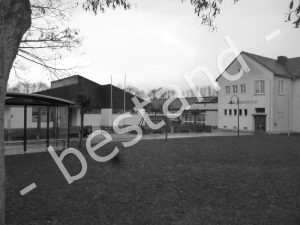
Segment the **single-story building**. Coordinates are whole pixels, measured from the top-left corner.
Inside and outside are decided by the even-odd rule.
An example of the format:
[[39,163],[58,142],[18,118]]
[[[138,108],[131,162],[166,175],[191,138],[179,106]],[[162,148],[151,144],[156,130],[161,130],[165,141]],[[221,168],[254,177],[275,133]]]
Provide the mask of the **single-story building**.
[[[59,98],[37,94],[13,93],[7,92],[5,100],[4,125],[5,125],[4,134],[4,138],[7,150],[11,144],[14,152],[20,144],[23,145],[23,151],[26,152],[28,145],[34,145],[30,147],[38,148],[36,146],[48,147],[51,141],[55,140],[56,147],[62,142],[63,147],[69,146],[70,130],[70,123],[69,110],[70,106],[74,105],[74,102]],[[46,109],[42,110],[38,110],[39,114],[34,117],[33,109]],[[42,111],[45,113],[41,116]]]
[[[209,126],[213,127],[217,127],[218,123],[218,96],[211,96],[209,97],[204,97],[200,103],[197,97],[191,97],[185,98],[191,108],[188,110],[184,110],[181,116],[177,118],[177,123],[182,124],[197,124]],[[162,114],[162,108],[167,99],[154,99],[151,101],[151,105],[148,109],[148,113],[151,115]],[[172,102],[169,107],[169,112],[173,113],[177,112],[182,107],[182,102],[180,98],[175,98]]]

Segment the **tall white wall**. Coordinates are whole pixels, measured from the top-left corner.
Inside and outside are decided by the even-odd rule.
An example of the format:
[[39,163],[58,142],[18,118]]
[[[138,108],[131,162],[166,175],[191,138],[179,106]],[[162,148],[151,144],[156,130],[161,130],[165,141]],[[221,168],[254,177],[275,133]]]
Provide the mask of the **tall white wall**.
[[[233,95],[232,88],[233,85],[238,85],[238,96],[241,102],[240,107],[243,111],[243,115],[240,118],[240,129],[254,131],[255,127],[253,114],[255,113],[255,108],[265,108],[267,116],[266,119],[266,130],[269,132],[273,130],[272,124],[272,112],[271,107],[272,103],[273,83],[273,73],[243,53],[243,57],[251,71],[245,74],[241,78],[236,81],[230,81],[221,76],[218,81],[221,89],[218,93],[218,129],[232,129],[237,126],[237,116],[230,115],[224,116],[224,109],[231,110],[237,109],[237,104],[230,105],[229,103]],[[254,95],[254,80],[265,80],[265,95]],[[241,68],[241,66],[236,59],[227,70],[228,73],[234,75],[238,73]],[[246,93],[240,93],[240,84],[246,84]],[[231,86],[231,93],[226,95],[225,86]],[[246,117],[244,114],[244,109],[248,109],[248,114]],[[236,97],[232,99],[236,102]]]
[[292,116],[293,120],[292,125],[292,130],[295,132],[300,132],[300,79],[297,79],[297,80],[293,82],[292,90],[293,92],[292,98],[293,104]]
[[[273,132],[288,132],[292,130],[292,83],[292,79],[280,76],[274,76],[273,95],[273,127]],[[278,87],[279,81],[283,81],[284,83],[284,90],[282,94],[281,95],[278,91]]]

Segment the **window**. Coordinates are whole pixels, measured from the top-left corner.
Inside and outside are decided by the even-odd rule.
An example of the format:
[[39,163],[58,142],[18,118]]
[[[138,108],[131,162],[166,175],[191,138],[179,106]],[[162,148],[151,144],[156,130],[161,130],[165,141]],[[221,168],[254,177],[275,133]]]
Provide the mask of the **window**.
[[238,93],[238,86],[237,85],[233,85],[233,92],[234,94]]
[[248,110],[246,109],[244,109],[244,115],[247,116],[248,114]]
[[265,108],[255,108],[256,113],[265,113]]
[[194,124],[195,122],[195,120],[196,118],[196,123],[199,124],[205,124],[205,114],[198,114],[196,117],[195,119],[195,116],[195,114],[189,113],[185,114],[183,116],[183,123],[186,124]]
[[234,114],[236,117],[237,113],[237,109],[234,109]]
[[229,115],[232,115],[232,109],[229,109]]
[[230,94],[230,86],[226,86],[225,89],[226,87],[226,94]]
[[241,93],[246,93],[246,85],[245,84],[241,84],[240,86],[241,90]]
[[255,90],[254,91],[255,94],[264,94],[265,92],[265,81],[263,80],[258,80],[260,81],[255,81],[254,86]]
[[224,114],[226,117],[227,113],[227,109],[224,109]]
[[197,116],[197,124],[205,124],[205,114],[203,113],[199,114]]
[[239,114],[241,117],[242,113],[242,109],[239,109]]
[[195,123],[195,117],[191,114],[184,114],[183,117],[183,123],[187,124],[191,124]]
[[278,94],[283,95],[284,93],[284,82],[285,81],[281,80],[279,81],[278,82]]
[[[38,122],[39,110],[40,112],[40,122],[47,122],[47,107],[33,107],[32,110],[32,122]],[[49,121],[52,122],[53,120],[53,115],[52,110],[53,112],[53,108],[50,108],[49,117]]]
[[38,109],[34,107],[33,109],[32,107],[32,122],[37,122],[38,120]]

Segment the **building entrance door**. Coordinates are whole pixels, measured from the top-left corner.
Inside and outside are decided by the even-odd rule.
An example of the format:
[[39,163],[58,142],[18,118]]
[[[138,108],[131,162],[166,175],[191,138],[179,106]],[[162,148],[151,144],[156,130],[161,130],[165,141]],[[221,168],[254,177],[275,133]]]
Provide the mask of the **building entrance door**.
[[255,132],[265,132],[266,130],[266,115],[254,115],[255,123]]

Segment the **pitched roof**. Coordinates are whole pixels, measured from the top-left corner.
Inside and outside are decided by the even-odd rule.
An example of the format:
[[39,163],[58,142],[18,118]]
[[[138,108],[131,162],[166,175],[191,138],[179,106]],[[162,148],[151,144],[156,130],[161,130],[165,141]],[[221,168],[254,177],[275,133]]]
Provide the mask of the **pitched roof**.
[[218,109],[218,104],[217,102],[213,102],[211,103],[206,103],[196,104],[198,103],[191,105],[190,111],[191,110],[198,110],[213,111],[217,111]]
[[288,59],[287,64],[288,68],[291,72],[292,73],[295,75],[293,76],[300,77],[300,57],[294,57],[296,58],[292,58]]
[[[279,63],[277,59],[274,59],[262,56],[247,52],[244,51],[240,53],[246,55],[255,61],[274,73],[275,75],[288,76],[286,77],[300,78],[300,57],[291,58],[287,58],[286,63]],[[219,78],[222,74],[216,79],[218,80]],[[227,69],[232,63],[226,68],[227,71]],[[237,59],[233,60],[234,61]]]
[[253,59],[257,62],[261,64],[265,67],[270,70],[275,74],[278,75],[296,77],[300,77],[300,57],[292,58],[288,58],[285,64],[283,64],[279,63],[276,59],[273,59],[265,57],[250,53],[246,52],[241,52]]
[[[189,105],[200,104],[204,104],[217,103],[218,101],[218,97],[214,96],[210,96],[206,97],[203,97],[203,101],[199,102],[197,97],[189,97],[185,98],[187,101]],[[161,108],[167,100],[168,99],[153,99],[151,102],[153,109],[160,110]],[[178,110],[180,109],[182,105],[181,100],[180,98],[175,98],[172,102],[169,107],[170,110]]]

